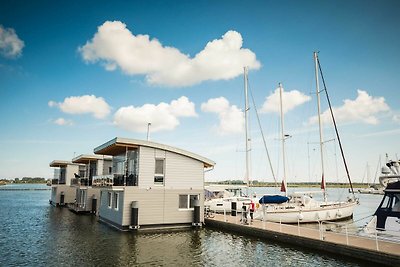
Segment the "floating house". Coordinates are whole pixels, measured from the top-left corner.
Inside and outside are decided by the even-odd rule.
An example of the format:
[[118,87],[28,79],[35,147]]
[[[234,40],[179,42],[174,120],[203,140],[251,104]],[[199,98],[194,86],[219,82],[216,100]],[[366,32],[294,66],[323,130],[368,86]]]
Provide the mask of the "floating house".
[[112,156],[96,155],[84,155],[82,154],[72,159],[72,163],[79,164],[83,164],[85,168],[81,168],[80,172],[71,180],[71,186],[75,188],[75,202],[67,206],[72,210],[77,213],[86,213],[90,212],[96,214],[98,210],[99,206],[100,192],[100,188],[92,186],[93,177],[99,175],[104,175],[111,174],[112,162]]
[[[93,187],[97,186],[101,188],[99,215],[100,221],[107,223],[121,230],[136,229],[140,228],[145,229],[191,226],[195,220],[199,224],[204,222],[203,206],[204,200],[204,175],[205,171],[212,169],[215,163],[208,159],[193,153],[177,148],[149,141],[121,138],[117,137],[94,149],[95,154],[112,156],[112,175],[93,176]],[[193,211],[197,209],[198,213]]]
[[85,165],[81,164],[73,163],[71,161],[55,160],[50,163],[50,167],[54,168],[54,177],[51,182],[51,186],[52,188],[51,193],[50,204],[57,206],[63,206],[67,204],[75,202],[75,188],[71,187],[73,180],[77,174],[84,172]]

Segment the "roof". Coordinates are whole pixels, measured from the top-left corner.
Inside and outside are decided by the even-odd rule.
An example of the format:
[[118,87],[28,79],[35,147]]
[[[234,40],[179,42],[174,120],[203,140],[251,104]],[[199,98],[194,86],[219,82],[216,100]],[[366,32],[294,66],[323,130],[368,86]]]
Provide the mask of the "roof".
[[54,161],[50,162],[49,166],[52,167],[66,167],[68,165],[80,165],[75,163],[74,163],[70,161],[58,160],[52,160]]
[[72,159],[72,163],[78,163],[87,164],[91,161],[95,161],[104,159],[105,160],[112,160],[112,158],[111,156],[101,155],[88,155],[82,154]]
[[130,139],[117,137],[95,148],[94,151],[95,154],[107,155],[111,155],[113,156],[121,154],[125,152],[127,147],[132,149],[141,147],[147,147],[159,149],[171,152],[185,156],[203,162],[205,168],[213,167],[215,164],[215,162],[211,160],[196,154],[174,147],[170,146],[149,141]]

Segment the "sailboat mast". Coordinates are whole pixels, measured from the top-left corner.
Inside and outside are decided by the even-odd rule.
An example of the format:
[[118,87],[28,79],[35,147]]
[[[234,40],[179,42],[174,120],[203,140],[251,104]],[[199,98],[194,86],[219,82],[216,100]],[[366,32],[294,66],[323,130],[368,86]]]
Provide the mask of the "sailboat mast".
[[248,91],[248,81],[247,74],[248,76],[248,71],[247,67],[244,67],[244,75],[245,105],[245,135],[246,141],[245,139],[246,151],[246,166],[245,181],[247,185],[248,186],[249,186],[250,168],[250,158],[249,154],[250,150],[250,146],[249,125],[249,116],[248,114],[249,110]]
[[321,170],[322,176],[321,187],[324,193],[324,199],[326,202],[326,186],[324,174],[325,173],[324,168],[323,146],[324,145],[323,138],[322,124],[321,117],[321,113],[320,94],[319,85],[318,64],[318,57],[317,52],[314,52],[315,69],[316,85],[317,104],[318,108],[318,122],[319,126],[320,146]]
[[281,127],[281,132],[282,150],[283,170],[283,176],[282,185],[282,189],[284,189],[285,195],[286,196],[287,196],[287,192],[286,173],[285,154],[285,143],[284,124],[284,118],[283,109],[282,98],[283,90],[282,85],[283,84],[279,83],[280,107]]

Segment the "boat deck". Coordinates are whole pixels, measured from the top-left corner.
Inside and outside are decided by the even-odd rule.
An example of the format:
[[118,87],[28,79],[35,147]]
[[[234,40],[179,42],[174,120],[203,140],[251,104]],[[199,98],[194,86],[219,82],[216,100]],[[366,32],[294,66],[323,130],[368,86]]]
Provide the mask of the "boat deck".
[[213,218],[206,218],[205,221],[206,226],[232,231],[247,235],[268,239],[321,251],[360,259],[364,261],[376,263],[391,266],[400,266],[400,243],[388,240],[383,240],[378,237],[370,237],[333,232],[324,230],[324,225],[320,223],[319,229],[314,229],[304,226],[295,224],[295,225],[266,222],[255,220],[251,223],[247,225],[240,223],[240,215],[236,216],[216,214]]

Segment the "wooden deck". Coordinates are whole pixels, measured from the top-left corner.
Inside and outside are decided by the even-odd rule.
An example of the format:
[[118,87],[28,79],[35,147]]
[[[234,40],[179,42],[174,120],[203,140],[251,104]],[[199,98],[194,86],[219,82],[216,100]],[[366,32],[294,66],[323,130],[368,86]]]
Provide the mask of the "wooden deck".
[[240,222],[240,216],[233,216],[229,215],[215,214],[214,218],[209,218],[205,219],[206,226],[232,231],[261,238],[270,239],[277,241],[321,251],[360,259],[364,261],[371,262],[391,266],[400,266],[400,243],[372,237],[366,237],[355,235],[346,235],[346,233],[340,233],[324,231],[324,225],[315,229],[299,225],[291,225],[268,222],[264,222],[256,220],[246,226]]

